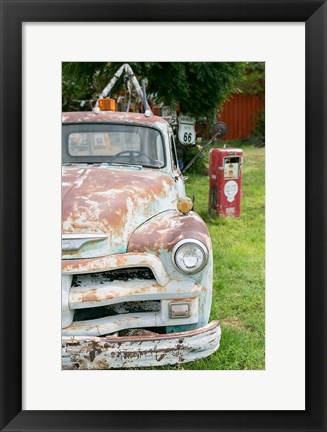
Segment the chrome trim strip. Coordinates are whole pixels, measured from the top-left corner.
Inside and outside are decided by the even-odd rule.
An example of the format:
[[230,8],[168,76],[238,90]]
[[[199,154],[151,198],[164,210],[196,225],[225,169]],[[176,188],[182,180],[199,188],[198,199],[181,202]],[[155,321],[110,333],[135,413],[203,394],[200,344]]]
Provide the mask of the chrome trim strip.
[[63,234],[62,237],[62,250],[65,251],[77,251],[83,246],[88,243],[93,242],[104,240],[108,238],[109,237],[104,234],[98,233],[72,233],[68,234]]
[[104,239],[108,237],[107,235],[100,233],[69,233],[67,234],[63,234],[62,236],[62,240],[69,240],[88,239],[95,239],[99,240],[100,239]]

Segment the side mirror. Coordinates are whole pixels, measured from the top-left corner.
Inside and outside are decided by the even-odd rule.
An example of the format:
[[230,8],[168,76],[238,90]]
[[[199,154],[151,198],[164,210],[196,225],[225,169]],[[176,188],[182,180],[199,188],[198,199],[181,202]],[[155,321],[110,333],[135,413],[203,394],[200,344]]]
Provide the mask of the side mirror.
[[188,169],[212,143],[215,139],[216,138],[223,138],[228,133],[228,129],[227,125],[223,122],[217,122],[214,126],[212,131],[212,135],[209,141],[195,156],[181,171],[181,173],[183,173]]
[[218,121],[214,126],[212,130],[212,137],[222,138],[226,136],[228,132],[228,128],[226,124],[224,122]]

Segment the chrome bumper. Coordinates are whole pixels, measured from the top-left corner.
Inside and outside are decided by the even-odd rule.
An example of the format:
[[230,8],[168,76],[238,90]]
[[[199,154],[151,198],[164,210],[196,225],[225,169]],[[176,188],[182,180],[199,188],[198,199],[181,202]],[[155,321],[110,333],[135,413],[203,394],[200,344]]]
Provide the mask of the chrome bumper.
[[209,355],[216,351],[219,346],[221,334],[220,326],[218,321],[213,321],[201,328],[185,332],[169,334],[160,334],[153,336],[109,337],[67,336],[62,336],[62,369],[67,370],[74,369],[89,370],[160,366],[188,362],[200,359]]

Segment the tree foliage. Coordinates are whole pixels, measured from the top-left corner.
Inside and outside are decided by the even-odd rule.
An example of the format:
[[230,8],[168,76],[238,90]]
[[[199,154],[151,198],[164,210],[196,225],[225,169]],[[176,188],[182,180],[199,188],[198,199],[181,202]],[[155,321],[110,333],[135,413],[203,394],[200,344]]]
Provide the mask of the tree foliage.
[[244,66],[244,72],[241,78],[239,85],[238,91],[244,94],[251,95],[260,95],[264,96],[265,88],[265,62],[247,62]]
[[[157,101],[176,109],[179,102],[182,112],[190,114],[197,118],[204,117],[211,118],[215,112],[232,92],[237,91],[246,81],[247,77],[246,68],[249,63],[239,62],[131,62],[130,64],[140,83],[144,77],[147,81],[147,94],[153,95]],[[74,62],[64,62],[62,68],[62,87],[63,111],[76,110],[91,110],[98,96],[117,70],[123,63],[90,62],[86,63]],[[120,78],[113,90],[112,97],[116,96],[124,91],[124,80]]]

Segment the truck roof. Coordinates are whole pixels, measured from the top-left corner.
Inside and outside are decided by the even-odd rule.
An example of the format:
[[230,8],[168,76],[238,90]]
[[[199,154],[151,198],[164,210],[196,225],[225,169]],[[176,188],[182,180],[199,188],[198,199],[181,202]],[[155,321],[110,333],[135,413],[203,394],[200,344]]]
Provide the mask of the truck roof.
[[105,122],[109,122],[118,123],[116,122],[130,123],[145,124],[149,126],[154,125],[159,123],[167,125],[167,122],[161,117],[152,115],[147,117],[142,113],[123,112],[107,111],[100,111],[99,113],[89,112],[62,112],[62,122],[64,123]]

